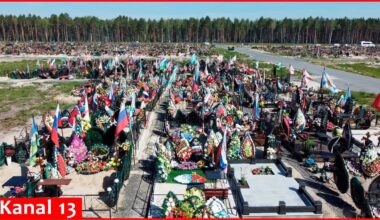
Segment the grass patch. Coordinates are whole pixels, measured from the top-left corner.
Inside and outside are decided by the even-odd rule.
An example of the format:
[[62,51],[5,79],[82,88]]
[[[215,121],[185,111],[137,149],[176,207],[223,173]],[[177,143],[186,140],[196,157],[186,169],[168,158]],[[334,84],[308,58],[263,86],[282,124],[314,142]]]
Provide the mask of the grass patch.
[[210,56],[211,55],[222,55],[227,59],[233,58],[235,55],[237,59],[242,59],[247,58],[250,56],[234,51],[230,51],[226,49],[214,47],[211,47],[208,52]]
[[35,97],[39,97],[44,98],[44,93],[40,90],[39,90],[37,86],[32,85],[30,86],[19,87],[9,88],[1,88],[0,91],[0,97],[2,97],[1,102],[0,100],[1,105],[6,104],[17,104],[30,100],[30,98]]
[[362,105],[371,106],[377,95],[378,94],[364,92],[358,91],[351,91],[351,95],[354,100],[355,100],[357,104]]
[[[173,169],[169,174],[166,183],[179,183],[174,180],[174,179],[176,176],[184,174],[189,174],[196,173],[201,176],[204,177],[206,177],[205,173],[201,170],[200,169],[190,170],[179,170]],[[207,183],[213,183],[216,181],[212,180],[207,180]]]
[[[377,96],[377,94],[365,92],[359,91],[351,91],[351,97],[354,101],[356,105],[361,105],[366,106],[372,108],[371,106],[373,102]],[[336,99],[338,100],[341,95],[345,95],[345,90],[342,90],[336,94]],[[329,90],[325,92],[327,93],[332,92]]]
[[359,73],[358,74],[372,77],[376,78],[380,78],[380,67],[372,67],[365,63],[359,63],[347,64],[346,63],[342,64],[330,65],[332,69],[333,68],[339,69],[355,73]]
[[343,60],[337,60],[321,58],[309,59],[309,58],[304,60],[311,63],[328,67],[334,69],[343,70],[341,71],[346,71],[357,74],[371,77],[376,78],[380,78],[380,66],[376,67],[370,65],[362,62],[356,61],[356,63],[343,63],[347,61]]
[[73,88],[75,88],[83,84],[83,82],[77,81],[66,81],[64,82],[56,82],[52,83],[52,87],[57,90],[61,93],[67,94],[69,95]]
[[[13,71],[18,70],[27,71],[29,65],[29,70],[32,71],[39,67],[37,65],[37,60],[22,60],[20,61],[13,61],[7,62],[9,61],[1,62],[0,63],[0,76],[4,76],[7,74],[12,72]],[[42,60],[41,58],[40,62],[40,66],[43,67],[47,68],[48,66],[47,61],[46,59]],[[63,63],[64,62],[60,59],[56,59],[56,60],[55,64],[59,65]]]
[[1,107],[0,108],[0,113],[4,113],[9,111],[12,109],[8,106],[3,106]]
[[[11,73],[12,71],[19,70],[27,70],[29,64],[29,70],[32,71],[37,68],[36,61],[34,60],[23,60],[21,61],[5,62],[1,62],[0,65],[0,75],[4,76],[5,75],[8,73]],[[46,65],[44,66],[47,66],[46,62],[45,63]],[[40,63],[44,63],[42,62],[40,61]]]
[[[380,67],[375,67],[368,64],[362,62],[352,63],[341,63],[347,61],[332,58],[328,58],[318,57],[311,54],[307,54],[306,52],[303,54],[301,54],[301,57],[305,58],[306,61],[316,64],[329,67],[330,68],[346,71],[358,74],[375,78],[380,78]],[[257,44],[253,46],[272,46],[274,47],[270,50],[266,49],[265,51],[275,55],[286,56],[295,56],[293,55],[292,55],[291,51],[282,51],[281,48],[273,45]],[[290,45],[284,44],[282,45],[277,45],[280,46],[292,46]]]
[[[234,57],[236,55],[237,59],[239,63],[243,63],[248,65],[248,67],[252,68],[256,66],[256,64],[257,60],[251,59],[250,59],[248,55],[233,51],[227,51],[229,50],[223,48],[211,47],[209,51],[210,56],[211,55],[222,55],[227,59]],[[273,68],[275,64],[267,62],[259,61],[259,69],[265,69],[266,71],[266,76],[268,77],[272,75],[273,73]],[[289,71],[288,67],[283,66],[280,71],[277,68],[276,75],[279,77],[285,77],[287,76]],[[302,71],[300,71],[296,70],[294,76],[298,77],[302,75]]]
[[[12,87],[9,85],[6,87],[0,88],[0,106],[0,111],[3,115],[0,119],[1,128],[10,128],[23,125],[34,115],[42,115],[47,112],[55,110],[57,103],[54,99],[55,96],[62,94],[69,96],[72,88],[80,85],[84,82],[61,81],[56,83],[34,83],[31,85],[19,87]],[[75,103],[65,102],[60,104],[60,110],[71,109]]]

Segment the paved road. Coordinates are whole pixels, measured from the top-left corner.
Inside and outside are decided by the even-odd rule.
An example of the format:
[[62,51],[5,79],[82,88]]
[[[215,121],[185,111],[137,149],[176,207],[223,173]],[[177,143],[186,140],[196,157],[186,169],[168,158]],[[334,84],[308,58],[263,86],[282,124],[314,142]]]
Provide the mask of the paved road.
[[[327,73],[331,76],[338,89],[345,90],[347,86],[348,82],[352,91],[362,91],[374,93],[380,93],[380,79],[364,76],[344,71],[326,68]],[[245,54],[249,55],[252,59],[274,63],[281,63],[285,66],[293,65],[294,69],[301,69],[306,68],[311,75],[317,76],[316,79],[320,80],[321,74],[322,76],[323,66],[318,65],[307,62],[301,59],[295,58],[286,57],[278,55],[274,55],[253,50],[248,47],[235,47],[235,51]],[[227,48],[227,45],[217,45],[218,47]]]

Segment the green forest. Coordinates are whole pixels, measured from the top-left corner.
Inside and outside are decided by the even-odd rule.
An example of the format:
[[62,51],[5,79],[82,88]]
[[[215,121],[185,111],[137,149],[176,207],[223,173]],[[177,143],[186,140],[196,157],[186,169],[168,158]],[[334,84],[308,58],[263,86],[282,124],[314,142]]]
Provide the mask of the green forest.
[[142,18],[138,19],[123,16],[119,16],[114,19],[103,20],[93,16],[71,18],[66,12],[58,15],[54,14],[49,17],[41,17],[33,15],[0,15],[0,41],[25,41],[58,42],[62,41],[91,42],[120,42],[129,41],[152,42],[186,42],[245,43],[317,43],[324,44],[339,43],[356,44],[363,40],[373,41],[375,43],[380,43],[380,18],[365,18],[350,19],[346,18],[330,19],[318,17],[311,17],[300,19],[287,19],[278,20],[262,17],[256,20],[220,18],[212,19],[210,17],[182,19],[165,19],[155,20]]

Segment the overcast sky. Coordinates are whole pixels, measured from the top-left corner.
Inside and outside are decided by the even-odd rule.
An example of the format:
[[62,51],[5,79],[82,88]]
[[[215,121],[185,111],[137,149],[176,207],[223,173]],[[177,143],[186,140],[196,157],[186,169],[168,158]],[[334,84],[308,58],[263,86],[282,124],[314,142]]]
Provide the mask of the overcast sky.
[[128,3],[130,2],[120,3],[113,2],[107,3],[94,2],[82,3],[30,3],[0,3],[0,14],[11,14],[15,15],[24,14],[34,14],[42,16],[49,16],[54,13],[57,14],[67,12],[71,17],[82,16],[95,16],[105,19],[111,19],[121,15],[137,18],[150,18],[154,19],[165,18],[182,18],[210,16],[212,18],[218,17],[241,18],[255,19],[261,17],[269,17],[281,19],[285,17],[292,18],[301,18],[310,16],[317,17],[339,18],[343,17],[356,18],[362,17],[367,18],[371,17],[380,18],[380,3],[350,3],[346,2],[338,3],[261,3],[257,2],[247,3],[183,3],[179,2],[171,3]]

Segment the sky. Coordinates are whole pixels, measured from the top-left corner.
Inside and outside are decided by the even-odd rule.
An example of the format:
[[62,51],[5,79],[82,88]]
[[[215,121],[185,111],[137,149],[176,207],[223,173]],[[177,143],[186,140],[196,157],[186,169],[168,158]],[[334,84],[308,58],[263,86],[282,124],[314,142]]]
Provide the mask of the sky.
[[280,3],[276,2],[266,3],[261,2],[241,3],[224,2],[214,3],[186,3],[182,2],[166,3],[155,3],[107,2],[63,3],[27,3],[0,3],[0,14],[6,15],[33,14],[45,17],[53,14],[68,13],[71,17],[84,16],[96,16],[103,19],[111,19],[121,15],[136,18],[148,18],[152,19],[169,18],[187,18],[194,17],[196,18],[208,16],[212,18],[222,17],[250,19],[256,19],[262,16],[277,19],[281,19],[286,17],[291,18],[315,17],[338,18],[346,17],[351,18],[358,18],[362,17],[367,18],[380,18],[380,3],[350,3],[346,2],[336,3]]

